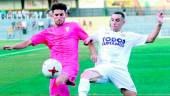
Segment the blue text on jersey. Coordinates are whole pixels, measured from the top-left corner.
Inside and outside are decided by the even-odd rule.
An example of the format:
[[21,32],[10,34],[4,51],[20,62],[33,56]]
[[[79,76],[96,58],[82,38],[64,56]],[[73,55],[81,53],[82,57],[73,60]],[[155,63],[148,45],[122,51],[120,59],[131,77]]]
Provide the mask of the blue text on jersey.
[[112,37],[103,37],[102,45],[104,46],[109,45],[116,45],[122,47],[124,47],[125,41],[125,39]]

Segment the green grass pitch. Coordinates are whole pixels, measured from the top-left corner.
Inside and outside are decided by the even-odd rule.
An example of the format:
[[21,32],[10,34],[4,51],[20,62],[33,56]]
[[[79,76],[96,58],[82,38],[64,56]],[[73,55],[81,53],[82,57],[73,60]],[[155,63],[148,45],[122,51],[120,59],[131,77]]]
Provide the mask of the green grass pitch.
[[[42,75],[41,70],[42,62],[49,57],[49,53],[48,48],[43,45],[33,47],[29,47],[25,49],[8,51],[0,50],[0,96],[49,96],[49,80]],[[154,43],[134,48],[131,55],[129,63],[129,71],[137,88],[139,96],[170,96],[170,59],[169,61],[170,55],[170,38],[164,39],[157,39]],[[111,84],[107,83],[108,84],[91,84],[91,88],[90,92],[91,96],[121,96],[120,92],[116,87]],[[76,86],[78,83],[80,77],[80,73],[82,73],[85,68],[93,67],[93,64],[89,57],[88,47],[87,47],[80,43],[79,50],[79,55],[80,71],[77,79],[76,80]],[[14,44],[20,41],[0,41],[0,46],[8,44]],[[72,96],[76,96],[77,92],[77,86],[76,87],[69,87],[71,92]],[[102,93],[104,95],[98,95]]]

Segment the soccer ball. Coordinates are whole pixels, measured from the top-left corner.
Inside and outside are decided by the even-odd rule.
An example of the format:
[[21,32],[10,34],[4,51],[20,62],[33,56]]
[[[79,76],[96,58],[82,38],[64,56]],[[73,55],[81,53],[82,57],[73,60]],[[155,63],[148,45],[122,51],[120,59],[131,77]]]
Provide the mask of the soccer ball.
[[58,77],[61,73],[62,69],[62,66],[60,62],[54,59],[48,59],[44,61],[42,68],[42,72],[45,77],[50,78],[54,78]]

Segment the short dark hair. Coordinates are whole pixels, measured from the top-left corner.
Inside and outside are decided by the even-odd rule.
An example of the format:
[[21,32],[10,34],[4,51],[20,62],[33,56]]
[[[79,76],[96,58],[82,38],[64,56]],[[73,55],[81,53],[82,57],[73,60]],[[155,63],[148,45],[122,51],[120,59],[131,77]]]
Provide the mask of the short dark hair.
[[66,13],[67,11],[67,6],[65,4],[61,3],[54,3],[51,8],[52,11],[57,10],[55,9],[64,10]]
[[118,12],[114,12],[113,14],[117,14],[123,16],[121,17],[125,19],[125,14],[123,12],[117,11]]

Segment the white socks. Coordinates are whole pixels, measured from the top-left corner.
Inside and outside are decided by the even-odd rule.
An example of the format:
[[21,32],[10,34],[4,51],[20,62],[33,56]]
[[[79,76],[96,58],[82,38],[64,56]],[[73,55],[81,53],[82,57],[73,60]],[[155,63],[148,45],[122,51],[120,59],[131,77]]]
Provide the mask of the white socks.
[[77,96],[87,96],[88,93],[90,89],[90,83],[88,79],[82,78],[81,77],[78,88],[78,93],[79,95]]

